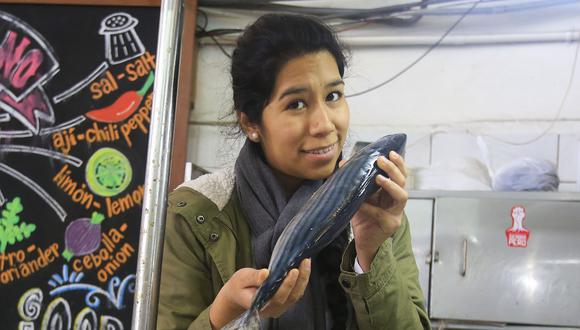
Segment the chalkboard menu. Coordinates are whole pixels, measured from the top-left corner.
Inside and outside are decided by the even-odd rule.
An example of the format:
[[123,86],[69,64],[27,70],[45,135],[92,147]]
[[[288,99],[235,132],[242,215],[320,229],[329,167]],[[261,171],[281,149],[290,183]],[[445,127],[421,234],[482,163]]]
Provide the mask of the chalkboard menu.
[[130,329],[131,322],[148,138],[150,125],[159,15],[159,7],[115,7],[93,6],[0,4],[0,329]]

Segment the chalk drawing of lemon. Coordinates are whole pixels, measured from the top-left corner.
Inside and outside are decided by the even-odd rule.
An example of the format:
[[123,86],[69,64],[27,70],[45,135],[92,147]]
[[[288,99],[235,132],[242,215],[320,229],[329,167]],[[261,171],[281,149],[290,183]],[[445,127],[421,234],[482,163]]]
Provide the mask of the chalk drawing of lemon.
[[127,188],[131,181],[132,177],[132,167],[125,155],[113,148],[101,148],[94,153],[87,162],[86,169],[86,180],[89,187],[95,194],[106,197],[114,196],[120,193]]

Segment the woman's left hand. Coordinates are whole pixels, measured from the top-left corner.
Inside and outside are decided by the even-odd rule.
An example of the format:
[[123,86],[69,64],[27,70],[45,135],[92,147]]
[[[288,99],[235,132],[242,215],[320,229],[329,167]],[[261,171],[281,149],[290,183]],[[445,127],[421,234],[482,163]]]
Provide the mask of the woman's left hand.
[[375,178],[377,185],[381,188],[377,192],[368,198],[351,220],[352,227],[355,240],[355,245],[358,261],[363,271],[368,272],[379,248],[385,240],[392,236],[401,225],[403,211],[408,198],[408,194],[405,188],[407,174],[406,172],[404,159],[394,151],[391,151],[388,159],[382,155],[377,161],[377,165],[387,174],[389,178],[379,175]]

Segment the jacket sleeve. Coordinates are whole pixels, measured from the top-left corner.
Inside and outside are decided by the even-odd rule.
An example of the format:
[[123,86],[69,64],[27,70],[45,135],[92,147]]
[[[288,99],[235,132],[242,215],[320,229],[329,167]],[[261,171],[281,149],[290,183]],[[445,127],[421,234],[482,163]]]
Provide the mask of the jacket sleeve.
[[371,265],[371,270],[364,274],[356,274],[352,269],[356,253],[353,240],[348,246],[343,257],[339,279],[341,285],[350,298],[356,318],[356,324],[351,324],[348,328],[355,329],[431,329],[430,322],[424,304],[424,297],[418,279],[418,271],[412,249],[408,219],[404,216],[401,226],[394,236],[388,239],[383,243]]
[[158,310],[157,329],[163,330],[174,329],[211,329],[209,318],[209,306],[213,300],[213,296],[209,269],[204,260],[206,259],[203,246],[196,238],[189,223],[180,215],[169,211],[167,216],[163,256],[160,290]]

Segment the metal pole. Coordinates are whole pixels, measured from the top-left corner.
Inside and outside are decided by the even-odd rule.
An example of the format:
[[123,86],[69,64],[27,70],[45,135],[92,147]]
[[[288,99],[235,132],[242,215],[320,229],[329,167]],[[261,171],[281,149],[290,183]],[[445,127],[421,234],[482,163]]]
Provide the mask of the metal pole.
[[165,226],[165,218],[173,133],[173,121],[175,110],[175,102],[178,55],[180,48],[181,28],[182,24],[183,0],[161,0],[156,66],[156,72],[150,129],[143,204],[136,279],[136,284],[132,323],[132,329],[143,330],[156,329],[156,323],[159,282],[161,263],[163,238]]

